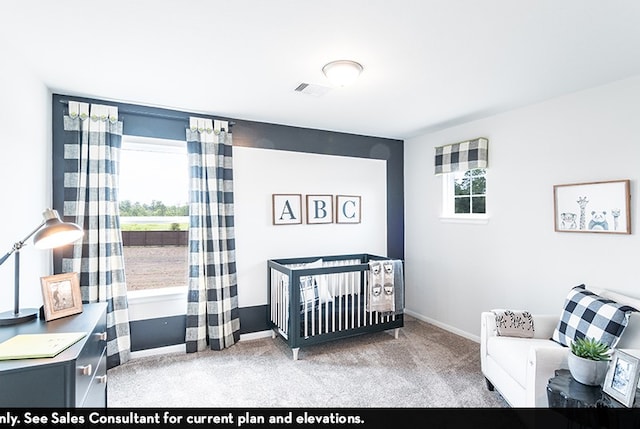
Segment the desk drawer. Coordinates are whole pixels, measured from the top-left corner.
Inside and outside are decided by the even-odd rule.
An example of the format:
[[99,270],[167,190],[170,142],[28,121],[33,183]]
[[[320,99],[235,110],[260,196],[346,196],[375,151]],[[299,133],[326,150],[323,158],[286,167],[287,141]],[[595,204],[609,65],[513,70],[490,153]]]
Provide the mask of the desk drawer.
[[82,401],[78,406],[80,407],[97,408],[105,408],[107,405],[107,387],[106,348],[101,357],[95,374],[90,383],[85,396]]
[[[98,323],[93,331],[88,337],[85,345],[76,361],[75,377],[76,381],[75,385],[76,391],[76,406],[81,406],[95,377],[101,377],[106,375],[106,358],[104,358],[106,347],[106,327],[104,323]],[[105,363],[100,361],[105,360]]]

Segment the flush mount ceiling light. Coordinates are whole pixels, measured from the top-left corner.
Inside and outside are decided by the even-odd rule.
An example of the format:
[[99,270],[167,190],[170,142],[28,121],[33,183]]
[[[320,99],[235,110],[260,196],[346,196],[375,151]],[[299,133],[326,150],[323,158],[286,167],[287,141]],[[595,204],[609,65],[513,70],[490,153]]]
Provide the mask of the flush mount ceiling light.
[[362,65],[357,62],[349,60],[339,60],[328,63],[324,66],[322,70],[326,77],[335,85],[341,87],[347,86],[355,81],[363,70]]

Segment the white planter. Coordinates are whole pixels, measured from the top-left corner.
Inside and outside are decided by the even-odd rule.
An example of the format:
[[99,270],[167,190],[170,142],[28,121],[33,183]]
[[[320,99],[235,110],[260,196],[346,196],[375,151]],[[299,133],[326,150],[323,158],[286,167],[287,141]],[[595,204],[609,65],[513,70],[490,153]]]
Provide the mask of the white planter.
[[568,353],[568,364],[571,374],[575,380],[583,384],[593,386],[603,385],[604,380],[608,369],[609,361],[596,361],[579,357],[570,352]]

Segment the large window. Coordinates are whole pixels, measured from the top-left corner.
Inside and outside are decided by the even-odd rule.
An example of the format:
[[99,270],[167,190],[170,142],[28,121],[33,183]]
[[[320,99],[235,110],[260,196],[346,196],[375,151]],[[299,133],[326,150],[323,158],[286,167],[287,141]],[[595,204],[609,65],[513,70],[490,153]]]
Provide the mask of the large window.
[[444,176],[443,181],[443,217],[462,218],[486,218],[487,211],[486,206],[486,195],[487,191],[486,174],[486,169],[473,169],[464,171],[449,173]]
[[128,291],[136,291],[187,285],[188,235],[188,169],[186,143],[182,141],[165,140],[123,136],[120,166],[120,183],[119,190],[120,210],[124,249],[125,269]]

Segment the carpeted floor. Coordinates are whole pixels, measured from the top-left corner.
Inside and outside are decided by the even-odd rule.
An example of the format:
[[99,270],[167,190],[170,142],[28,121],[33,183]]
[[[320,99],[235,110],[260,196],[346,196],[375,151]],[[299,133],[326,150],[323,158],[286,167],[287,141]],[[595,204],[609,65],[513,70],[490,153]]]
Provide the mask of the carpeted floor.
[[281,338],[263,338],[243,341],[223,351],[207,351],[189,354],[178,353],[134,359],[109,371],[108,406],[115,407],[330,407],[508,407],[497,392],[488,392],[480,371],[479,344],[406,315],[405,324],[396,340],[392,331],[369,334],[300,349],[298,361],[292,360],[292,352]]

